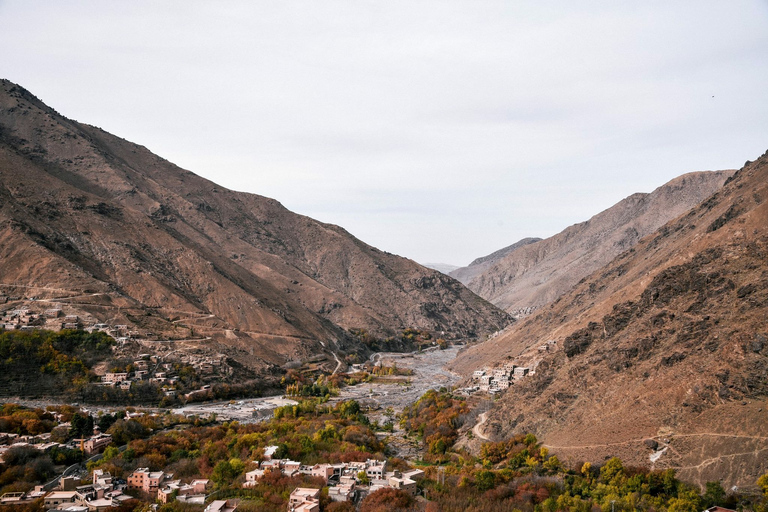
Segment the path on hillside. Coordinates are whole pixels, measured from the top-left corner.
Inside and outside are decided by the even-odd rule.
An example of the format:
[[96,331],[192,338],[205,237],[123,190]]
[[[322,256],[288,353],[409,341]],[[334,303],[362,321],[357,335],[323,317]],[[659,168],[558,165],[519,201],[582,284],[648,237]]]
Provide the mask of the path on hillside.
[[[698,437],[721,437],[749,439],[768,440],[768,436],[755,436],[732,434],[714,433],[707,432],[703,433],[675,434],[650,436],[611,443],[583,445],[560,445],[542,444],[551,450],[566,449],[583,449],[598,448],[616,446],[645,441],[647,439],[659,440],[661,437],[674,439],[675,438]],[[662,444],[668,444],[663,442]]]
[[336,368],[333,370],[332,375],[334,375],[338,372],[342,365],[342,361],[340,360],[335,352],[331,352],[337,364]]
[[472,429],[473,435],[483,440],[490,441],[490,439],[482,433],[481,428],[483,424],[487,421],[487,411],[482,413],[478,417],[479,421]]

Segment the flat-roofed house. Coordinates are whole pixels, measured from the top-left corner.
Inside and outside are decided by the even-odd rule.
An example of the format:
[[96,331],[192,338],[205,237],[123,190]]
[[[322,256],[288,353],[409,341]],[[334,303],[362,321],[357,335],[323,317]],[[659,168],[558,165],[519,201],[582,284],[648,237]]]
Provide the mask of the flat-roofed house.
[[320,494],[320,489],[306,488],[296,488],[289,496],[288,512],[319,512],[320,510],[319,500]]

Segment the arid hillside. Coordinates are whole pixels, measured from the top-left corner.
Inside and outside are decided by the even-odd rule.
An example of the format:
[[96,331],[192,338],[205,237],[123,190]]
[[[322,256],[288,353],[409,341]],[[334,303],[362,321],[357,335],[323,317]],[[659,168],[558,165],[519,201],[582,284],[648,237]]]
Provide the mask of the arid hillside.
[[510,322],[509,316],[447,276],[363,243],[341,228],[292,213],[273,199],[226,189],[166,161],[140,146],[88,125],[64,118],[21,87],[5,80],[0,82],[0,295],[51,301],[61,299],[100,321],[127,324],[145,333],[168,338],[205,337],[241,348],[251,364],[280,364],[324,351],[343,352],[360,348],[346,330],[359,327],[382,337],[409,328],[445,333],[443,337],[470,338],[502,328]]
[[514,251],[522,247],[541,241],[541,238],[529,237],[521,240],[513,244],[498,250],[486,256],[477,258],[467,266],[456,269],[450,272],[450,275],[466,285],[485,272]]
[[497,403],[483,428],[490,437],[530,431],[536,433],[545,443],[570,460],[601,461],[614,454],[632,464],[677,468],[682,479],[701,483],[721,479],[724,485],[750,486],[768,469],[768,178],[768,152],[755,162],[748,163],[727,181],[722,189],[688,212],[665,225],[586,278],[558,300],[493,339],[462,352],[453,368],[466,374],[481,367],[511,362],[532,368],[533,374],[516,382]]
[[467,267],[450,273],[478,294],[501,308],[513,313],[528,312],[555,300],[586,276],[610,262],[613,258],[633,246],[642,238],[701,202],[720,188],[733,171],[712,172],[694,172],[683,175],[659,187],[651,193],[635,193],[587,221],[569,227],[558,234],[544,240],[527,239],[484,258],[480,258]]

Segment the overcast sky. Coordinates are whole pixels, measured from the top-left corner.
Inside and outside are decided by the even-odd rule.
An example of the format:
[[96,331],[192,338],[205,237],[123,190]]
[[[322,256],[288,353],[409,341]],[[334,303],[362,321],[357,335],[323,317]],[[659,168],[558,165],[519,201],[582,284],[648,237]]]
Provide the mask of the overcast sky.
[[144,146],[170,161],[225,186],[275,198],[295,212],[340,225],[373,246],[420,261],[462,265],[527,236],[550,236],[605,209],[633,192],[646,192],[687,171],[738,168],[768,150],[768,1],[468,1],[126,1],[68,1],[0,0],[0,75],[22,85],[65,116],[89,123]]

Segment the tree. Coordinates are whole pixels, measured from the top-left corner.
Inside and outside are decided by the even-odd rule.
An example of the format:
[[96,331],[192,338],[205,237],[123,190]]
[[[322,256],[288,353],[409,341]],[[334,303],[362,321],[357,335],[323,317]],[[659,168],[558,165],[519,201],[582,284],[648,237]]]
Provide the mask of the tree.
[[613,457],[606,462],[604,466],[600,470],[600,475],[603,482],[607,484],[616,485],[618,484],[617,480],[624,476],[624,469],[622,461],[617,457]]
[[543,463],[543,467],[547,470],[551,472],[557,472],[561,467],[561,463],[556,455],[554,455],[548,459]]
[[763,475],[757,480],[757,484],[760,488],[765,496],[768,498],[768,473],[767,473]]
[[229,460],[225,460],[221,461],[215,466],[210,479],[220,487],[231,483],[241,473],[244,468],[244,464],[238,459],[233,459]]
[[368,495],[361,503],[360,512],[398,512],[410,510],[415,503],[414,498],[407,492],[387,487],[376,491]]
[[120,454],[119,450],[116,446],[110,445],[104,450],[102,457],[102,461],[106,462],[116,457]]
[[707,509],[714,506],[721,506],[724,504],[726,496],[726,492],[723,488],[720,483],[716,481],[706,482],[705,487],[705,492],[702,497],[703,505]]
[[481,470],[476,474],[475,478],[475,482],[478,489],[484,491],[491,489],[495,486],[495,474],[493,471],[485,470]]
[[669,502],[668,512],[699,512],[699,506],[697,501],[689,498],[672,498]]
[[90,415],[82,415],[79,413],[75,413],[71,420],[71,424],[69,432],[69,436],[79,438],[90,437],[93,433],[93,428],[94,424],[93,419]]
[[118,445],[126,444],[131,440],[144,438],[148,435],[148,431],[146,427],[139,422],[133,419],[129,420],[119,419],[107,431],[112,437],[114,442]]

